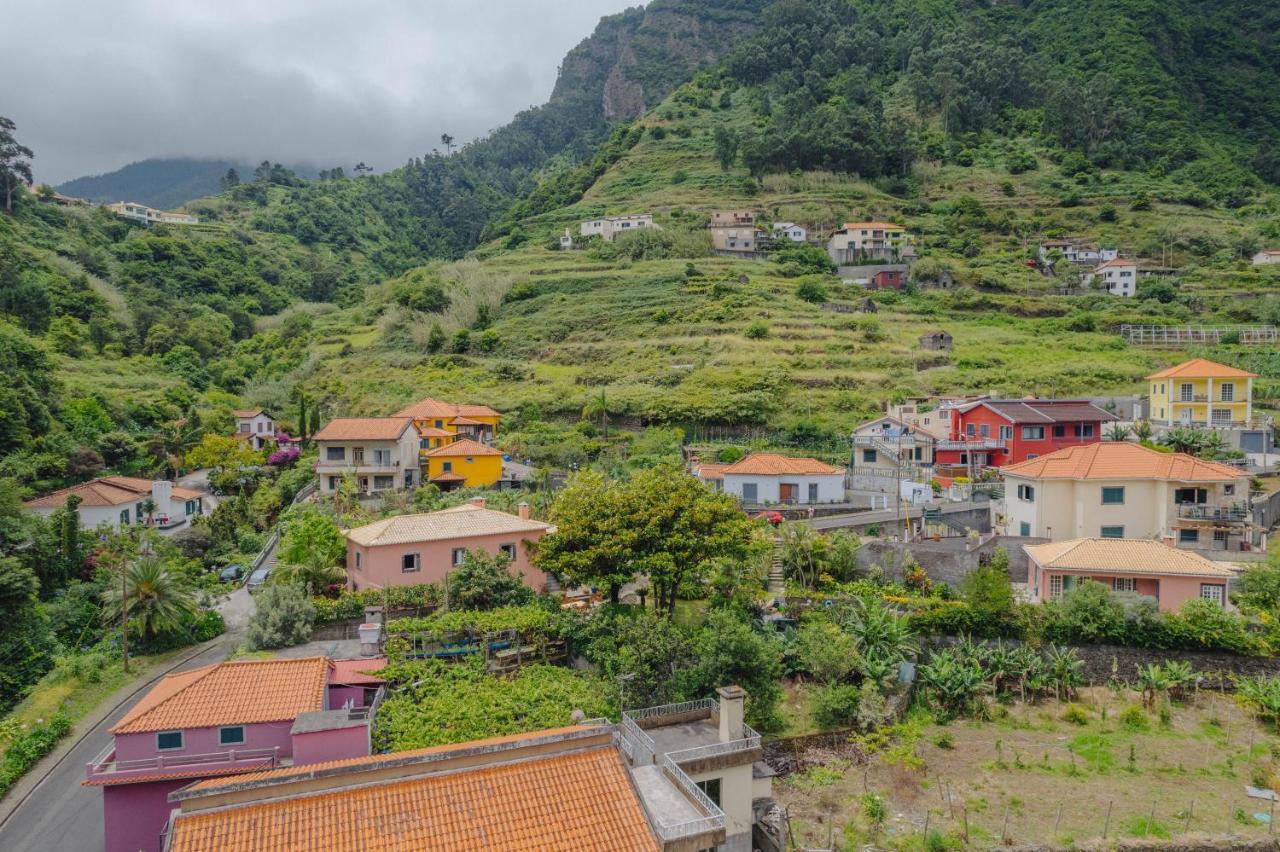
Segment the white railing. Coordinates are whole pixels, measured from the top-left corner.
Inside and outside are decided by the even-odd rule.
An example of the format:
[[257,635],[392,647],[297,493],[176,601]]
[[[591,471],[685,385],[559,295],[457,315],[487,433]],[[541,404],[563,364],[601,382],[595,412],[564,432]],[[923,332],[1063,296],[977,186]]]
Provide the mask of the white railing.
[[92,763],[87,764],[87,777],[91,779],[107,775],[148,770],[173,769],[189,767],[199,767],[246,762],[259,763],[269,759],[273,767],[279,763],[279,748],[233,749],[220,752],[184,755],[158,755],[154,757],[128,760],[112,760],[115,750],[112,745]]
[[701,710],[714,711],[718,710],[718,700],[708,698],[684,702],[623,711],[622,715],[624,719],[641,720],[658,717],[677,715]]
[[665,755],[679,765],[724,754],[730,754],[742,751],[759,748],[761,744],[761,736],[748,726],[744,725],[744,737],[726,742],[719,742],[670,752]]
[[652,763],[656,752],[656,745],[653,739],[630,718],[624,713],[620,726],[620,741],[627,744],[626,750],[633,766],[644,766]]
[[655,827],[661,839],[666,842],[724,829],[726,822],[724,812],[680,768],[669,756],[664,755],[660,763],[661,768],[686,796],[705,812],[706,816],[669,825],[656,822]]

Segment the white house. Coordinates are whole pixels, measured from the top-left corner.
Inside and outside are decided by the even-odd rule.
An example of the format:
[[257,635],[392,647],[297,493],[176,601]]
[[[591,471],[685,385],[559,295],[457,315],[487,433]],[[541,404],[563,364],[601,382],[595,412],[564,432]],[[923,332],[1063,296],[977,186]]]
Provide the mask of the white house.
[[796,223],[788,222],[775,222],[772,227],[775,237],[782,239],[786,239],[796,243],[804,243],[807,238],[807,233],[806,229]]
[[261,450],[266,442],[273,439],[277,431],[275,421],[270,413],[262,409],[238,410],[233,413],[236,419],[236,435],[249,442],[255,450]]
[[808,504],[840,502],[845,499],[845,470],[807,457],[798,458],[766,453],[756,453],[727,466],[720,471],[723,491],[737,497],[745,504]]
[[1263,250],[1256,253],[1252,258],[1252,265],[1261,265],[1280,264],[1280,249],[1273,249],[1269,250]]
[[1111,259],[1100,264],[1087,276],[1087,280],[1091,282],[1097,277],[1101,277],[1101,285],[1108,293],[1124,297],[1132,297],[1136,295],[1137,268],[1135,261],[1128,259]]
[[1074,264],[1096,264],[1116,259],[1118,255],[1118,249],[1112,248],[1099,248],[1096,244],[1073,238],[1066,238],[1057,240],[1048,240],[1039,245],[1039,255],[1041,262],[1048,262],[1050,254],[1054,251],[1059,251],[1067,262]]
[[559,246],[561,250],[570,250],[574,248],[574,240],[569,229],[565,228],[559,239]]
[[419,436],[412,417],[337,418],[329,422],[313,438],[319,449],[319,460],[315,466],[321,493],[330,494],[336,491],[344,476],[349,474],[356,479],[360,493],[369,493],[418,486],[420,479]]
[[175,213],[159,210],[133,202],[120,202],[104,205],[118,217],[148,225],[157,224],[198,224],[198,218],[192,214]]
[[45,517],[66,506],[68,498],[72,496],[79,498],[78,511],[82,528],[93,529],[104,524],[114,529],[132,524],[147,524],[164,529],[180,526],[205,513],[205,495],[201,492],[176,486],[171,481],[118,476],[107,476],[55,491],[23,503],[27,510]]
[[911,246],[911,237],[903,226],[892,223],[871,221],[846,223],[830,237],[827,248],[833,263],[846,265],[863,263],[868,260],[886,260],[895,261],[915,254]]
[[656,227],[652,214],[626,214],[583,221],[580,225],[580,236],[585,237],[598,235],[606,242],[612,242],[616,236],[636,230]]

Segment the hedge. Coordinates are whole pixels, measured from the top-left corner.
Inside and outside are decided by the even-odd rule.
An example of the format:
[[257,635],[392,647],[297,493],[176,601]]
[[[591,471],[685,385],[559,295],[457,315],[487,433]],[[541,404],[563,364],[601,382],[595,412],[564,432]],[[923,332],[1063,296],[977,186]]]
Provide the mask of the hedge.
[[391,610],[416,608],[431,609],[439,606],[443,596],[439,584],[419,584],[408,586],[397,586],[384,589],[369,589],[357,591],[344,591],[336,598],[317,596],[312,601],[316,611],[316,626],[363,617],[365,606],[384,606]]

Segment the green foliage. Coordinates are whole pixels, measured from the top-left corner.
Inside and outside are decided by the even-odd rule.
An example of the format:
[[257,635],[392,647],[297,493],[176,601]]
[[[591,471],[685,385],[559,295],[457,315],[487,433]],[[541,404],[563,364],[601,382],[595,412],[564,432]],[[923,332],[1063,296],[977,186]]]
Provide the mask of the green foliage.
[[849,727],[857,723],[859,716],[858,711],[859,707],[860,689],[857,685],[841,683],[827,683],[816,688],[810,692],[811,712],[815,723],[821,728]]
[[1239,577],[1239,589],[1235,598],[1237,604],[1247,611],[1261,613],[1265,612],[1272,613],[1280,609],[1280,558],[1273,557],[1264,563],[1252,563]]
[[103,596],[103,619],[112,625],[120,622],[122,607],[132,627],[147,638],[180,629],[183,623],[195,615],[197,609],[195,600],[178,575],[158,558],[146,557],[131,561],[126,569],[126,578],[123,591],[116,583],[108,585]]
[[390,586],[382,589],[372,588],[353,591],[343,588],[336,597],[315,596],[311,600],[316,613],[316,626],[344,620],[363,618],[365,606],[381,606],[387,611],[398,609],[417,608],[430,609],[442,604],[443,592],[438,584],[421,584],[402,586]]
[[250,647],[256,650],[289,647],[309,640],[316,615],[316,611],[305,589],[301,585],[272,583],[261,588],[255,595],[256,608],[249,622],[247,636]]
[[798,661],[800,668],[822,683],[830,684],[845,680],[858,668],[859,656],[854,639],[835,624],[824,619],[813,619],[805,622],[796,633],[792,649]]
[[346,541],[336,524],[314,506],[306,504],[289,510],[281,520],[280,527],[281,536],[276,568],[273,574],[273,581],[299,584],[311,595],[319,594],[332,584],[341,583],[346,574],[338,565],[346,556]]
[[989,563],[980,566],[969,574],[961,584],[961,590],[975,616],[991,626],[991,632],[998,634],[1012,627],[1014,611],[1014,594],[1008,568],[1009,562],[1007,552],[1002,548],[997,548]]
[[578,637],[578,644],[585,658],[598,667],[601,676],[612,682],[624,677],[625,707],[642,707],[674,702],[683,697],[677,693],[678,686],[673,675],[690,664],[692,650],[688,632],[670,620],[646,608],[607,605],[593,614]]
[[829,300],[829,294],[823,281],[815,277],[806,277],[799,282],[796,289],[796,296],[804,301],[812,303],[822,303]]
[[534,597],[533,591],[522,582],[521,578],[512,574],[507,557],[477,549],[467,551],[461,564],[447,575],[448,599],[450,606],[470,610],[494,609],[499,607],[520,606],[529,603]]
[[782,672],[782,658],[781,647],[776,635],[762,632],[731,611],[718,610],[709,614],[704,626],[694,635],[692,645],[693,665],[677,673],[683,694],[692,697],[710,697],[721,686],[737,684],[747,691],[747,719],[751,725],[762,731],[775,730],[782,722],[777,713],[777,705],[781,697],[779,682]]
[[4,748],[3,757],[0,761],[0,797],[4,796],[23,775],[42,758],[54,749],[59,741],[71,732],[72,723],[65,711],[60,710],[48,721],[11,732],[0,730],[0,743]]
[[424,639],[444,640],[462,636],[479,636],[488,633],[513,630],[522,635],[533,636],[559,637],[565,635],[572,624],[571,617],[535,603],[522,606],[508,606],[487,610],[452,610],[440,612],[421,618],[393,619],[387,623],[388,634],[420,634]]

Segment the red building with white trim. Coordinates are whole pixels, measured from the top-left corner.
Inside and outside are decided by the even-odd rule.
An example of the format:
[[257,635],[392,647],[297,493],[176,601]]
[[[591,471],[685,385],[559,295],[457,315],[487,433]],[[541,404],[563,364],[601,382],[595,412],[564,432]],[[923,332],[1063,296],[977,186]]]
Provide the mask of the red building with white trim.
[[1103,424],[1119,418],[1087,400],[1024,399],[1020,400],[983,400],[955,411],[949,438],[938,441],[935,448],[935,462],[940,476],[974,476],[987,467],[997,467],[1024,461],[1067,447],[1101,442]]

